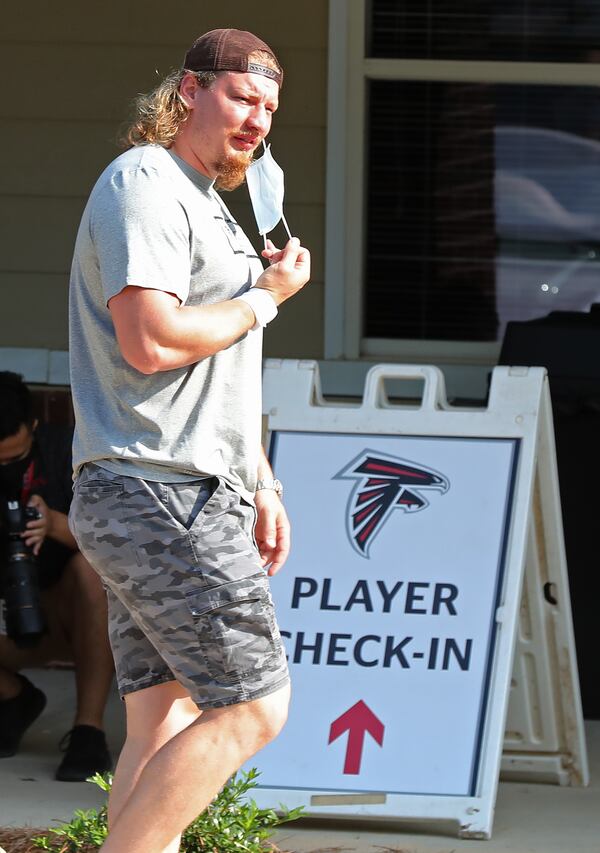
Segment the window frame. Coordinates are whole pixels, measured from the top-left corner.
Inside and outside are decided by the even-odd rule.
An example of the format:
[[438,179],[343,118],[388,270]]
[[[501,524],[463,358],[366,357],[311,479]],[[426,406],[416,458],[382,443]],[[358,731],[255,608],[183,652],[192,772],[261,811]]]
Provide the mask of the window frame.
[[325,359],[391,360],[411,363],[464,364],[490,366],[496,363],[500,348],[500,342],[483,342],[371,338],[363,337],[364,274],[366,234],[366,190],[367,88],[369,80],[394,80],[547,85],[550,78],[556,86],[600,86],[600,64],[458,60],[377,59],[365,57],[367,0],[329,0],[329,40],[325,279]]

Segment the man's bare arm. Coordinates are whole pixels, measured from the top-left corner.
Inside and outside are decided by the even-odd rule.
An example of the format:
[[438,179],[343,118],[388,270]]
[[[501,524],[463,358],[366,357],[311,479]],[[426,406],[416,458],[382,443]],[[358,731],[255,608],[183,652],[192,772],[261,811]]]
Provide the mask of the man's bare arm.
[[255,322],[255,316],[250,306],[241,300],[235,300],[204,306],[182,306],[177,297],[170,293],[129,285],[109,301],[109,305],[121,354],[130,365],[145,374],[151,374],[193,364],[229,346],[251,329]]
[[[282,567],[287,558],[290,548],[290,524],[284,506],[275,491],[270,489],[262,489],[256,492],[255,499],[257,511],[257,521],[255,535],[264,567],[268,566],[268,574],[273,575]],[[273,479],[273,473],[265,453],[261,447],[258,469],[258,479]]]
[[[182,306],[175,294],[136,286],[128,286],[108,302],[120,350],[125,360],[142,373],[149,374],[187,366],[228,347],[254,326],[256,319],[253,309],[244,300],[236,299],[205,306]],[[271,259],[271,264],[257,280],[256,286],[268,291],[278,305],[299,291],[310,278],[310,253],[294,239],[289,241],[282,252],[264,254]]]

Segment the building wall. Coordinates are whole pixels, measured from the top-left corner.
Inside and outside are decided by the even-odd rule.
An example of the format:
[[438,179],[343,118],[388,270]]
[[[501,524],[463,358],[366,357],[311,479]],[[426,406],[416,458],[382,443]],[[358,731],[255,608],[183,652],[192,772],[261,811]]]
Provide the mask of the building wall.
[[[292,229],[313,252],[313,284],[282,310],[279,318],[266,333],[266,355],[278,357],[320,357],[323,349],[323,299],[327,52],[327,0],[306,0],[301,4],[285,4],[272,1],[250,5],[234,0],[223,4],[127,0],[90,4],[61,0],[51,4],[36,0],[25,7],[10,3],[4,11],[0,40],[0,73],[7,86],[0,108],[2,160],[0,175],[0,285],[3,305],[0,314],[0,347],[68,349],[67,314],[68,273],[77,226],[90,189],[105,165],[119,152],[115,140],[136,92],[149,91],[158,79],[181,62],[186,49],[197,35],[214,27],[231,26],[255,31],[276,50],[287,74],[271,137],[274,155],[286,172],[286,215]],[[261,247],[244,187],[225,198],[257,247]],[[277,230],[276,236],[281,243],[286,235]]]

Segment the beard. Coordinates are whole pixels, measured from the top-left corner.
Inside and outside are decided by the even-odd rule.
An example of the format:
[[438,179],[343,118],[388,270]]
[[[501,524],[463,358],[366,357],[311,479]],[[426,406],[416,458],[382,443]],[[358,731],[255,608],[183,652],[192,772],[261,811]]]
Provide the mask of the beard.
[[223,158],[217,165],[218,173],[215,182],[215,188],[218,190],[231,191],[236,189],[244,182],[247,169],[252,164],[254,152],[240,153],[233,155],[229,155]]

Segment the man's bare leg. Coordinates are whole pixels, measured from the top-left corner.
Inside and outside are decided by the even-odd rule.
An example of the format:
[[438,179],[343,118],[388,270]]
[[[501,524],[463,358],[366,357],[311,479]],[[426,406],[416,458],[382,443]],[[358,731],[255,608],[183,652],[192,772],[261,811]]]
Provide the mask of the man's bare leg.
[[[253,701],[206,711],[186,728],[167,742],[146,764],[133,790],[117,818],[102,849],[103,853],[171,853],[180,834],[207,806],[232,774],[248,759],[277,735],[285,723],[289,698],[289,685],[274,693]],[[148,689],[147,693],[158,690],[158,686]]]
[[[135,786],[146,764],[162,746],[196,720],[201,713],[186,691],[178,682],[172,681],[126,695],[125,700],[127,720],[127,738],[119,758],[110,794],[108,811],[109,829],[113,827]],[[178,853],[180,835],[165,849],[165,853]]]
[[19,648],[12,639],[2,634],[0,638],[0,701],[14,698],[21,692],[22,683],[17,674],[20,670],[27,668],[41,666],[51,660],[57,644],[53,642],[53,638],[44,636],[38,645],[28,648]]
[[[15,673],[0,666],[0,701],[8,700],[16,697],[21,691],[22,687],[22,683]],[[1,648],[0,650],[0,658],[1,656]]]
[[31,648],[20,649],[6,635],[0,635],[0,700],[13,698],[21,691],[22,683],[15,673],[25,668],[43,666],[53,660],[74,661],[77,695],[74,725],[85,724],[103,729],[103,717],[108,695],[114,674],[114,664],[108,640],[106,596],[99,577],[82,555],[78,551],[68,562],[60,579],[45,595],[45,609],[54,609],[51,619],[51,633],[43,636],[39,644]]
[[21,648],[16,645],[13,640],[5,635],[0,635],[0,701],[14,698],[21,692],[23,684],[17,673],[23,669],[42,666],[52,659],[60,645],[54,638],[47,635],[43,636],[39,644],[32,647]]
[[0,756],[5,757],[15,754],[19,746],[20,741],[25,732],[43,710],[45,703],[44,694],[27,680],[16,674],[20,669],[34,665],[49,649],[51,643],[45,643],[45,648],[19,649],[12,640],[1,634],[0,639]]
[[68,639],[75,668],[77,698],[74,725],[89,725],[102,730],[105,708],[114,673],[114,665],[108,638],[106,595],[98,575],[79,551],[70,559],[60,580],[60,621]]

